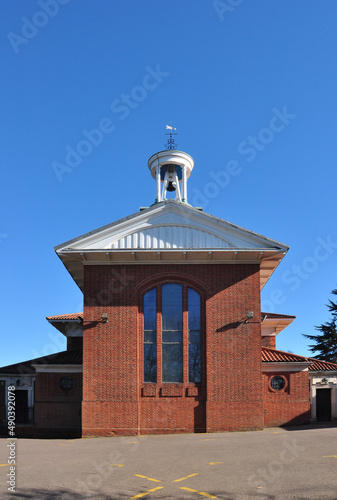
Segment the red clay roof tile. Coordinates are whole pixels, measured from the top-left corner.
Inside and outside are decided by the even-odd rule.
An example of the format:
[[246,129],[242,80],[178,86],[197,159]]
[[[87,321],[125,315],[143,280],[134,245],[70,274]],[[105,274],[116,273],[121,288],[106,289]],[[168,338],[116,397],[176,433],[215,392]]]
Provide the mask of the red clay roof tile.
[[274,349],[272,348],[262,347],[262,361],[265,362],[307,362],[310,360],[303,356],[298,355],[291,353]]
[[313,363],[308,367],[309,371],[337,371],[337,364],[320,360],[313,358],[309,358],[291,353],[270,348],[262,347],[262,362],[309,362]]
[[66,314],[54,316],[45,317],[49,321],[63,321],[72,320],[83,319],[83,313],[81,312],[77,313]]
[[71,364],[78,365],[82,365],[82,348],[65,351],[37,358],[20,363],[18,363],[0,368],[0,374],[10,374],[19,375],[23,376],[24,374],[35,373],[35,368],[31,365],[66,365]]
[[313,358],[309,358],[310,361],[313,361],[313,365],[309,366],[309,371],[337,371],[337,364],[320,360],[315,359]]
[[[77,313],[65,314],[62,315],[50,316],[45,319],[50,320],[54,320],[58,321],[67,320],[75,320],[79,318],[83,319],[83,315],[82,311]],[[266,319],[294,319],[297,317],[295,316],[272,313],[261,312],[261,319],[266,316]]]
[[275,313],[271,313],[261,312],[261,318],[266,317],[266,319],[295,319],[296,317],[297,316],[289,315],[279,314]]

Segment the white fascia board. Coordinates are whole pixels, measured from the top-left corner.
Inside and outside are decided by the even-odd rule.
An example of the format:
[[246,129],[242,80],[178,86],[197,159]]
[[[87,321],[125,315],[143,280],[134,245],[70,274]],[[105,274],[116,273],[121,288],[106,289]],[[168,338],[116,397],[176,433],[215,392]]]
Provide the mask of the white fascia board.
[[[211,252],[218,253],[223,252],[230,253],[237,252],[244,253],[242,252],[257,253],[261,253],[265,254],[267,260],[269,253],[269,258],[277,255],[281,256],[283,252],[276,249],[267,248],[237,247],[227,247],[221,248],[215,247],[187,248],[181,247],[183,248],[153,248],[155,249],[139,248],[113,249],[87,249],[83,248],[79,249],[65,249],[59,252],[59,255],[79,255],[81,256],[86,253],[97,254],[106,254],[110,253],[115,254],[123,254],[132,252],[140,253],[145,252],[146,254],[153,253],[155,254],[160,253],[179,253],[183,252],[194,253],[198,252],[200,253]],[[257,260],[261,261],[265,259],[261,255]]]
[[[155,262],[159,260],[172,260],[179,261],[183,263],[196,263],[195,255],[199,255],[201,261],[238,264],[249,263],[256,263],[261,265],[261,272],[266,272],[269,277],[283,258],[285,253],[272,249],[236,248],[164,248],[148,249],[144,248],[112,249],[69,249],[58,252],[58,256],[66,266],[72,261],[76,266],[77,270],[80,271],[83,264],[95,264],[99,262],[107,264],[111,263],[113,264],[120,263],[124,264],[128,263],[132,264],[136,262]],[[190,261],[186,260],[186,255],[191,257]]]
[[52,324],[55,323],[82,323],[82,319],[79,318],[75,320],[68,319],[70,320],[55,320],[47,319],[48,322]]
[[266,361],[262,362],[262,372],[275,372],[273,371],[281,372],[304,371],[308,371],[309,366],[311,366],[313,362],[264,362]]
[[337,375],[337,369],[336,371],[328,370],[317,370],[315,371],[310,371],[310,375],[315,376],[316,376],[320,374],[324,374],[325,377],[328,377],[329,375],[333,376]]
[[36,373],[82,373],[83,371],[83,366],[81,365],[55,365],[47,364],[41,365],[43,364],[36,365],[32,364],[31,366],[36,369]]

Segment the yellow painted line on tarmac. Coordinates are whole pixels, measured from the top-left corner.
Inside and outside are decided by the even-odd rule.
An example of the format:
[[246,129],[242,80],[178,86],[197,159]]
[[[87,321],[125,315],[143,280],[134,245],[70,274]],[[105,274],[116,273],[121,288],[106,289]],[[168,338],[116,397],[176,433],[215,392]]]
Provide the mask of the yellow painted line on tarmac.
[[138,474],[133,474],[137,477],[143,478],[154,482],[161,482],[161,481],[156,479],[150,478],[146,476]]
[[110,464],[111,466],[122,467],[125,465],[123,464]]
[[17,464],[0,464],[0,466],[7,466],[11,465],[15,466]]
[[182,481],[191,477],[193,477],[199,474],[200,473],[194,473],[185,477],[180,478],[173,481],[174,482],[178,482]]
[[323,458],[337,458],[337,455],[331,455],[329,456],[323,456]]
[[132,499],[130,500],[135,499],[141,498],[149,494],[150,493],[154,492],[163,488],[164,487],[157,487],[155,488],[154,488],[143,493],[141,493],[130,498]]
[[204,496],[208,498],[218,498],[215,496],[204,492],[200,492],[197,490],[185,487],[180,487],[180,489],[195,493],[200,494],[198,495]]
[[199,495],[204,496],[208,498],[217,498],[216,496],[209,494],[205,492],[198,492]]
[[214,438],[208,438],[206,439],[201,440],[203,441],[208,441],[216,439]]
[[137,444],[140,442],[138,441],[135,441],[131,442],[126,443],[128,444]]
[[66,443],[59,443],[60,446],[64,446],[68,444]]
[[209,465],[222,464],[225,462],[210,462]]

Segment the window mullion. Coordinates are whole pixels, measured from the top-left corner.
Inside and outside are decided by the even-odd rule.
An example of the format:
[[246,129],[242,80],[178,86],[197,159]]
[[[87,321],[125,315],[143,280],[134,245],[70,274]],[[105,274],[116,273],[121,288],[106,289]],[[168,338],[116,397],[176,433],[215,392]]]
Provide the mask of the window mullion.
[[189,377],[188,354],[188,288],[185,284],[183,287],[183,382],[188,384]]
[[201,381],[201,319],[200,315],[201,309],[201,297],[197,292],[189,288],[188,291],[188,310],[189,314],[188,323],[188,340],[189,344],[188,348],[189,362],[189,371],[188,378],[189,382],[197,383]]
[[162,382],[162,296],[161,287],[159,284],[156,288],[157,290],[157,318],[156,316],[157,324],[157,382],[160,383]]
[[181,284],[173,283],[168,283],[161,286],[162,300],[161,299],[162,309],[161,313],[162,327],[162,348],[161,352],[162,360],[162,382],[183,382],[183,305],[182,301],[183,297],[183,288]]

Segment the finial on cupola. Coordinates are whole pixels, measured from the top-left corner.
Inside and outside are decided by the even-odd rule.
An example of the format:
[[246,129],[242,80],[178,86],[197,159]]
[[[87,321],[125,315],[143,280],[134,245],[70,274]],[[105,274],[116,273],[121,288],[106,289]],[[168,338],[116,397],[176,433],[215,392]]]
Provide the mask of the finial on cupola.
[[164,151],[158,152],[151,156],[148,162],[148,166],[154,179],[156,180],[156,195],[155,204],[167,199],[167,192],[176,192],[175,201],[179,201],[183,203],[187,203],[187,180],[190,176],[194,166],[194,161],[191,156],[184,152],[176,150],[175,138],[172,136],[177,135],[176,128],[171,125],[166,125],[166,130],[170,131],[164,135],[169,135]]
[[170,130],[164,135],[168,135],[167,143],[165,145],[165,149],[168,150],[176,150],[177,146],[177,144],[175,144],[175,139],[173,136],[178,134],[177,132],[173,132],[177,130],[176,128],[172,126],[172,122],[170,122],[170,125],[166,125],[166,130]]

